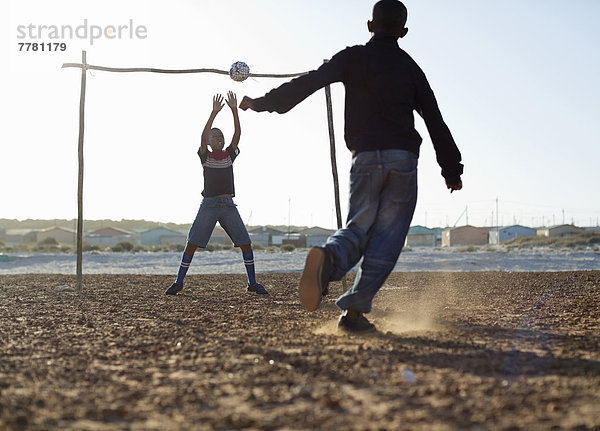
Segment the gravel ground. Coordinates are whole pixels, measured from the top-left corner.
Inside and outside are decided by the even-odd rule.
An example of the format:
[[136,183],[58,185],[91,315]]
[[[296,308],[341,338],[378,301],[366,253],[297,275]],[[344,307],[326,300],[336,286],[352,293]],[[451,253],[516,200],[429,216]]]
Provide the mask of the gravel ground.
[[336,332],[338,313],[333,301],[343,288],[336,282],[318,312],[306,313],[298,303],[296,289],[301,274],[267,274],[259,277],[270,292],[268,297],[246,294],[243,274],[188,275],[184,291],[175,298],[163,295],[173,276],[153,275],[86,275],[81,295],[58,287],[75,284],[73,275],[0,275],[0,430],[48,430],[326,429],[505,430],[600,430],[600,271],[549,272],[393,273],[379,293],[369,318],[379,327],[373,335],[351,336]]

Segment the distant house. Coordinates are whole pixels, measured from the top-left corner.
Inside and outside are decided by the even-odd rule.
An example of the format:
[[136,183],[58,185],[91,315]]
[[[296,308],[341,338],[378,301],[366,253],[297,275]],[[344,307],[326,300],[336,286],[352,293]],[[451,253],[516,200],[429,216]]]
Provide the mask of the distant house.
[[83,241],[90,244],[106,246],[113,246],[121,242],[128,242],[132,244],[139,244],[139,237],[133,232],[119,228],[109,227],[105,227],[93,231],[84,236]]
[[441,246],[442,240],[442,234],[444,229],[440,227],[431,228],[434,233],[435,237],[435,246]]
[[276,235],[272,235],[271,240],[271,245],[279,246],[286,243],[293,244],[299,241],[299,236],[296,232],[292,232],[286,233],[282,232]]
[[248,230],[252,243],[256,243],[260,244],[265,247],[273,245],[273,236],[283,235],[283,232],[276,229],[270,228],[266,226],[259,226]]
[[489,231],[489,244],[493,244],[496,245],[501,243],[518,237],[527,236],[532,236],[536,235],[536,229],[531,228],[518,225],[512,225],[514,226],[502,227],[498,229],[492,227]]
[[322,246],[326,242],[328,238],[336,232],[335,230],[327,229],[315,226],[307,229],[302,230],[298,233],[305,238],[304,247]]
[[588,227],[584,227],[584,230],[587,231],[600,231],[600,226],[592,226]]
[[288,236],[287,234],[282,238],[281,243],[281,245],[285,245],[288,244],[292,245],[297,248],[302,248],[306,247],[306,237],[303,235],[298,234],[300,233],[290,233]]
[[76,241],[77,237],[76,231],[73,229],[62,227],[57,226],[37,231],[36,238],[37,242],[41,242],[49,238],[53,238],[60,244],[76,245]]
[[559,225],[537,229],[537,236],[556,237],[565,237],[575,235],[581,233],[585,231],[585,229],[571,225],[563,224],[565,225]]
[[233,245],[232,241],[231,240],[223,228],[219,226],[215,226],[209,240],[209,243],[214,244],[229,245]]
[[488,230],[486,229],[467,225],[465,226],[445,229],[442,234],[442,246],[474,245],[484,245],[488,243]]
[[436,244],[436,236],[434,230],[426,227],[417,225],[418,226],[410,226],[407,236],[405,240],[405,246],[414,247],[434,247]]
[[187,239],[187,235],[181,232],[173,230],[161,226],[140,232],[140,241],[142,245],[157,245],[180,244],[185,244]]
[[285,239],[287,234],[282,234],[284,233],[277,235],[273,235],[271,238],[271,245],[278,246],[282,245],[283,244],[283,240]]
[[17,245],[29,243],[33,243],[37,242],[37,231],[33,229],[7,229],[5,232],[4,238],[6,245]]

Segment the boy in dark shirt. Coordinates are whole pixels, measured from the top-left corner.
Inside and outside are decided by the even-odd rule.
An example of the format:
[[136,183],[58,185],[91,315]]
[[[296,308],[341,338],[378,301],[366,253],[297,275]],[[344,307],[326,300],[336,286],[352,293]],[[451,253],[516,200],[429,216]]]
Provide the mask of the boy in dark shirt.
[[372,21],[368,21],[368,28],[373,36],[366,45],[350,47],[340,52],[318,69],[284,84],[258,99],[243,98],[240,109],[285,113],[317,90],[333,82],[343,82],[345,87],[345,138],[347,146],[353,155],[350,182],[349,212],[345,227],[331,236],[323,247],[314,247],[309,250],[299,287],[300,301],[309,312],[317,309],[330,281],[339,280],[363,258],[362,264],[352,287],[337,299],[336,303],[343,311],[338,326],[347,332],[364,332],[376,330],[363,314],[371,311],[372,300],[395,266],[410,226],[417,199],[417,163],[421,138],[415,129],[413,111],[417,111],[424,120],[434,146],[438,163],[448,188],[452,191],[462,189],[461,175],[463,171],[460,153],[442,117],[433,93],[423,72],[410,56],[398,46],[397,40],[407,34],[407,9],[399,0],[381,0],[374,5]]
[[[166,295],[175,295],[183,289],[183,282],[194,254],[198,247],[206,248],[217,220],[237,247],[241,248],[248,277],[247,291],[262,294],[268,293],[262,285],[256,282],[253,253],[250,238],[246,228],[232,199],[235,194],[233,171],[232,165],[239,153],[238,145],[241,133],[236,97],[233,92],[229,92],[226,102],[233,114],[235,131],[230,146],[223,150],[224,144],[224,136],[220,129],[212,127],[213,121],[224,105],[222,95],[213,96],[213,109],[203,130],[198,154],[202,163],[204,175],[204,189],[202,193],[203,199],[195,220],[190,229],[186,246],[176,280],[166,291]],[[212,151],[207,151],[209,146]]]

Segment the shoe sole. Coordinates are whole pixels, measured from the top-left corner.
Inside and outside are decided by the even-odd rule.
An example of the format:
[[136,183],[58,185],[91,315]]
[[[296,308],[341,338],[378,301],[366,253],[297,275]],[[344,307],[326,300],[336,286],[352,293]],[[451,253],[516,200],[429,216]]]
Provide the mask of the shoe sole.
[[378,331],[377,330],[375,326],[371,328],[364,330],[358,330],[360,331],[350,329],[342,325],[338,325],[338,330],[348,334],[363,334],[370,333]]
[[261,288],[255,287],[257,286],[252,287],[248,286],[246,290],[247,293],[254,293],[260,295],[267,295],[268,293],[268,292],[264,287],[264,286]]
[[323,265],[325,254],[321,249],[313,248],[308,252],[303,272],[298,289],[300,301],[304,308],[308,311],[314,311],[318,308],[321,301],[321,292],[319,287],[320,271]]
[[260,295],[268,295],[268,291],[262,291],[250,290],[246,290],[247,293],[255,294]]

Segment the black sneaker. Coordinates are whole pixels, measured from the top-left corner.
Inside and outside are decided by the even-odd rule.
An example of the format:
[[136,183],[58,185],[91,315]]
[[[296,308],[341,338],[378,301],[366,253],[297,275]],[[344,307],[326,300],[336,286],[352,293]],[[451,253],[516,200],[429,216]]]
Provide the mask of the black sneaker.
[[268,294],[268,292],[264,287],[264,286],[258,283],[251,284],[253,285],[248,284],[247,288],[247,292],[250,292],[258,294],[264,295]]
[[368,321],[368,319],[360,312],[356,310],[352,309],[347,309],[340,317],[338,324],[338,328],[346,332],[351,333],[364,333],[376,331],[375,325]]
[[166,296],[167,295],[175,295],[183,289],[183,284],[175,282],[165,291]]
[[325,247],[312,247],[308,252],[303,272],[299,286],[299,295],[301,303],[307,311],[313,311],[318,308],[323,295],[328,294],[328,285],[333,267],[330,253]]

